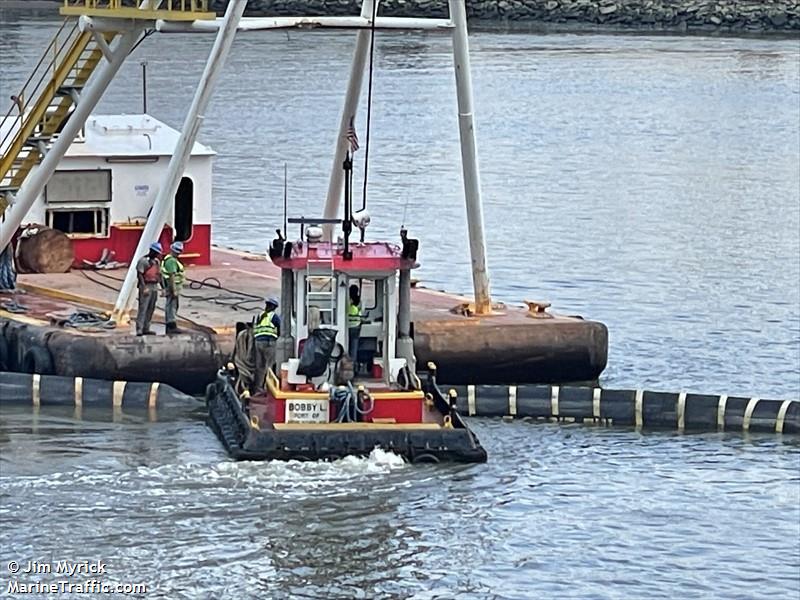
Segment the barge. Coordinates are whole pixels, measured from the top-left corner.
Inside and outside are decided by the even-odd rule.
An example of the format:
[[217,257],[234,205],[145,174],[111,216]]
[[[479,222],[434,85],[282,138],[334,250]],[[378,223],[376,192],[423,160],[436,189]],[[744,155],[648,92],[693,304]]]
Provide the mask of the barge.
[[[133,324],[107,329],[104,318],[111,311],[124,275],[124,269],[92,270],[75,269],[65,273],[19,275],[17,294],[0,293],[0,354],[7,370],[134,381],[161,381],[189,393],[202,392],[233,351],[236,322],[253,318],[264,296],[279,292],[279,271],[262,256],[223,248],[211,248],[211,265],[187,266],[188,285],[181,297],[179,325],[184,332],[168,337],[164,335],[163,300],[159,302],[154,329],[158,336],[136,337]],[[595,380],[606,366],[607,330],[603,323],[540,312],[534,317],[524,308],[508,307],[487,318],[452,311],[468,299],[418,286],[412,289],[412,332],[420,364],[437,363],[441,380],[450,383],[541,383]],[[96,317],[75,321],[74,316]]]
[[[132,324],[110,327],[106,317],[112,312],[125,276],[125,266],[137,258],[134,253],[150,205],[179,136],[178,132],[149,115],[99,115],[91,117],[26,217],[21,231],[52,228],[66,239],[71,251],[63,267],[51,263],[51,269],[65,272],[19,273],[15,289],[0,290],[0,369],[112,380],[161,381],[189,393],[202,393],[233,351],[236,323],[253,317],[264,296],[280,293],[280,269],[263,255],[215,246],[211,244],[211,188],[214,151],[201,143],[194,146],[167,221],[158,239],[165,248],[176,240],[183,241],[187,281],[181,300],[179,324],[184,333],[165,337],[161,299],[156,315],[155,336],[137,337]],[[607,364],[608,329],[600,322],[551,313],[543,302],[529,306],[497,306],[491,315],[479,316],[471,311],[469,298],[434,290],[412,281],[411,333],[420,364],[437,363],[441,380],[454,384],[491,383],[545,383],[596,380]],[[21,237],[15,239],[17,260]]]

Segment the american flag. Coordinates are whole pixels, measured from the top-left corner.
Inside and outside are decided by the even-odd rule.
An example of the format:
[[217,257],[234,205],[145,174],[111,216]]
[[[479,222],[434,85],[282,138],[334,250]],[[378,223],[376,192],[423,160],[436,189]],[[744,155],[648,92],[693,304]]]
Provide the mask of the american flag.
[[359,148],[359,144],[354,122],[354,117],[355,116],[351,117],[346,137],[350,145],[351,152],[356,152]]

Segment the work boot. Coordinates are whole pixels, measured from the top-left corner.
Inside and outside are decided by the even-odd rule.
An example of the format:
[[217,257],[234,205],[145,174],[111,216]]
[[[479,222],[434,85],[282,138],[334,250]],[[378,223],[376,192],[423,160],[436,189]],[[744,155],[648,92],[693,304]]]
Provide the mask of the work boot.
[[166,331],[167,335],[179,334],[182,333],[182,330],[178,329],[176,323],[167,323],[166,326]]

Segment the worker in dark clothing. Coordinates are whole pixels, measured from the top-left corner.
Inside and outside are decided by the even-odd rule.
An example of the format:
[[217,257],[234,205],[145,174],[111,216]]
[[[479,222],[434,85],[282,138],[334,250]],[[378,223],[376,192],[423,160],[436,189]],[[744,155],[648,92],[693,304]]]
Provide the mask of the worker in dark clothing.
[[265,381],[268,370],[274,366],[276,349],[276,342],[280,334],[280,318],[276,311],[279,305],[278,300],[273,297],[265,298],[265,309],[260,315],[253,330],[255,359],[255,374],[251,393],[257,393],[265,389]]
[[150,245],[148,254],[140,259],[136,266],[138,290],[138,307],[136,321],[136,336],[155,335],[150,329],[150,325],[157,301],[159,288],[162,247],[158,241]]

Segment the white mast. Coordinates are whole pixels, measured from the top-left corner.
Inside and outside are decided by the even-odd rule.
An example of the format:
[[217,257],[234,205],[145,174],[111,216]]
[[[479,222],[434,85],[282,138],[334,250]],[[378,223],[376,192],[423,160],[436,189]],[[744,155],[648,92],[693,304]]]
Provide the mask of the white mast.
[[465,0],[449,0],[450,16],[454,25],[453,34],[453,48],[457,95],[461,153],[473,280],[475,299],[475,313],[488,315],[491,311],[490,283],[487,265],[484,234],[483,213],[480,191],[480,180],[474,124],[473,101]]

